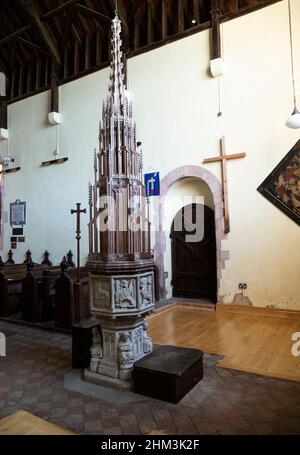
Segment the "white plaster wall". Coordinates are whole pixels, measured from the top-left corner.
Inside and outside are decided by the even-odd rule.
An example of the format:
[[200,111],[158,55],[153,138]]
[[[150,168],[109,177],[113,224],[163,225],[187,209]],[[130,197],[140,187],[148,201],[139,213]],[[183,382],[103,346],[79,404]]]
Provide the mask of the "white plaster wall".
[[[129,60],[128,72],[130,92],[134,103],[139,139],[143,141],[145,170],[159,170],[162,177],[176,167],[184,165],[202,165],[202,159],[219,154],[218,143],[221,132],[226,134],[228,153],[247,151],[247,158],[230,162],[228,166],[231,224],[232,230],[221,249],[230,251],[230,257],[222,277],[220,294],[226,295],[226,302],[232,302],[241,281],[248,283],[247,294],[253,305],[300,309],[300,286],[299,282],[300,260],[299,248],[300,228],[260,195],[256,190],[259,185],[298,140],[300,133],[286,128],[285,121],[292,109],[287,0],[223,24],[224,50],[227,72],[221,82],[223,118],[217,118],[218,106],[218,82],[207,75],[209,56],[209,32],[205,31]],[[16,260],[22,260],[26,249],[30,248],[37,262],[46,248],[51,252],[53,261],[57,263],[70,248],[75,252],[75,219],[68,211],[79,201],[87,208],[87,185],[92,176],[93,148],[97,143],[101,104],[106,94],[108,83],[108,70],[104,70],[60,87],[63,123],[60,129],[60,152],[70,160],[62,165],[41,169],[40,162],[51,158],[55,145],[56,130],[46,124],[50,94],[44,93],[9,106],[10,153],[23,170],[5,178],[5,211],[16,198],[28,201],[28,223],[25,229],[26,243],[16,251]],[[293,13],[297,91],[300,99],[300,1],[292,0]],[[83,217],[82,261],[87,256],[87,217]],[[10,245],[10,228],[5,225],[4,259]],[[219,164],[211,164],[206,167],[220,179]],[[6,144],[0,141],[0,154],[6,153]],[[170,255],[167,251],[167,269],[170,270]]]

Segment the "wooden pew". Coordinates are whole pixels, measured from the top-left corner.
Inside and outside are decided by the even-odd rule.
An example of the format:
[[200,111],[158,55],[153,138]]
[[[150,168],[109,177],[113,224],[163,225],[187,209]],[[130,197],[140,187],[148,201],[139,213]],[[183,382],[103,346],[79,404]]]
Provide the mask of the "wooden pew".
[[20,311],[21,307],[22,278],[22,277],[17,274],[15,275],[11,275],[7,277],[1,270],[0,272],[0,317],[7,317]]
[[[78,291],[74,292],[76,273],[76,269],[71,268],[67,280],[61,278],[61,271],[59,267],[54,267],[49,270],[44,270],[42,276],[38,271],[36,274],[35,268],[31,267],[22,281],[22,320],[29,322],[43,322],[50,321],[55,319],[57,327],[69,328],[72,322],[77,320],[75,309],[76,307],[75,303]],[[85,295],[88,294],[88,278],[86,277],[87,271],[86,267],[81,270],[85,286],[80,286],[80,295],[84,288]],[[56,304],[56,283],[64,283],[59,288],[60,296]],[[72,310],[72,314],[65,309],[70,307]],[[86,309],[81,314],[86,315],[87,311]],[[70,281],[70,286],[68,286],[67,281]]]
[[75,280],[74,269],[69,272],[66,261],[63,261],[61,265],[61,273],[55,283],[55,326],[69,329],[72,324],[89,317],[89,283],[88,272],[86,268],[82,268],[80,284]]
[[[47,250],[44,254],[44,261],[40,264],[34,264],[33,277],[26,279],[23,284],[23,281],[27,275],[27,265],[29,261],[33,262],[31,258],[31,252],[28,250],[26,254],[26,259],[24,263],[20,264],[15,264],[13,258],[13,253],[10,251],[8,255],[8,261],[4,264],[0,256],[0,317],[8,317],[23,310],[25,320],[33,322],[54,320],[55,288],[55,283],[60,274],[60,266],[53,267]],[[73,255],[69,250],[67,263],[71,266],[69,273],[72,279],[75,279],[76,273],[72,259]],[[87,270],[84,266],[81,270],[81,275],[84,277],[88,275]],[[37,306],[41,309],[37,311]]]
[[[22,282],[26,274],[26,267],[22,263],[21,265],[5,267],[1,270],[0,283],[0,294],[1,298],[0,303],[0,317],[8,317],[21,311],[22,307],[23,298],[22,297]],[[45,267],[38,267],[35,273],[38,278],[42,277],[43,271]]]

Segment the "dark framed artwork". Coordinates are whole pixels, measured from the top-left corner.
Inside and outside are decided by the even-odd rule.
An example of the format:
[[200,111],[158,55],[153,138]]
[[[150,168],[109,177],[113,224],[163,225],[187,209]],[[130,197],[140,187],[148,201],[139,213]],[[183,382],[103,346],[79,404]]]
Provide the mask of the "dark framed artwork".
[[300,225],[300,139],[296,144],[277,166],[261,185],[259,186],[258,191],[285,214],[299,225]]

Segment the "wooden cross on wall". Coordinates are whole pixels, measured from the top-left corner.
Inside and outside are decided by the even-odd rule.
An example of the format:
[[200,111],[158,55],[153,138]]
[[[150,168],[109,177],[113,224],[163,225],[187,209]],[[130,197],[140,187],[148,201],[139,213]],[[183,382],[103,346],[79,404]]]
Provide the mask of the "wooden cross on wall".
[[229,206],[228,197],[227,174],[227,160],[237,159],[246,157],[246,153],[242,153],[226,155],[225,140],[224,135],[220,140],[220,150],[221,152],[219,157],[208,158],[203,161],[204,164],[217,162],[221,162],[222,178],[223,207],[224,219],[224,231],[226,234],[230,232],[230,223]]

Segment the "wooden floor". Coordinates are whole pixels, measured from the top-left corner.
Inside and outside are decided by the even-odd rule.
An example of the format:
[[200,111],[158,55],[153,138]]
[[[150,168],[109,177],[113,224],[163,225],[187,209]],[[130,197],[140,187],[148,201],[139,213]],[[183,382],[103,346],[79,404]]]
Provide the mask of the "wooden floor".
[[246,313],[216,311],[192,307],[180,306],[175,306],[149,317],[148,321],[150,325],[149,333],[155,343],[162,344],[170,344],[185,347],[194,347],[209,353],[221,355],[225,357],[217,364],[221,367],[232,369],[300,382],[300,357],[296,358],[292,356],[291,351],[292,343],[291,338],[293,333],[300,332],[300,319],[258,315]]
[[72,435],[75,434],[58,426],[48,422],[29,413],[25,411],[19,411],[1,420],[0,421],[0,435],[52,435]]

